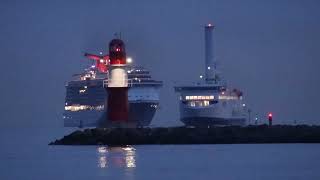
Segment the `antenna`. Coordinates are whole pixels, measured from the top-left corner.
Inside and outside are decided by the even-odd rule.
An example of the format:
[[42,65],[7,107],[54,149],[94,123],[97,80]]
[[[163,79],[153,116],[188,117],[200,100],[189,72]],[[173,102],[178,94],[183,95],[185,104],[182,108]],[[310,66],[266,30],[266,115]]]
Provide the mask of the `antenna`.
[[114,33],[115,38],[120,39],[121,39],[122,35],[122,33],[121,32],[117,33],[118,32]]

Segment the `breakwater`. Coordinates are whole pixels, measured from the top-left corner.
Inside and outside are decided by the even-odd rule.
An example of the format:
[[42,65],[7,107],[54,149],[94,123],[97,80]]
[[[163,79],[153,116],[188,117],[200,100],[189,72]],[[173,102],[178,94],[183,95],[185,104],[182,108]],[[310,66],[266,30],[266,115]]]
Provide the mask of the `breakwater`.
[[128,145],[151,144],[230,144],[253,143],[320,143],[320,126],[296,125],[298,126],[282,125],[269,126],[265,125],[261,125],[259,126],[249,126],[243,127],[235,126],[200,128],[175,127],[143,128],[99,128],[79,130],[54,141],[49,144],[51,145]]

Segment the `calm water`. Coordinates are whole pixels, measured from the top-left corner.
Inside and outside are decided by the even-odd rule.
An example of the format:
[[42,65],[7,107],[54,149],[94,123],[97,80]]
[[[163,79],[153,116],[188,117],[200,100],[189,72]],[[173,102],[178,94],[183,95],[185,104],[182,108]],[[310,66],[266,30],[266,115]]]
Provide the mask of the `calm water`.
[[140,146],[118,147],[109,148],[104,146],[47,146],[48,137],[36,133],[30,139],[26,138],[23,142],[19,139],[17,134],[7,134],[1,136],[2,145],[0,152],[0,180],[15,179],[50,179],[54,180],[61,179],[93,180],[98,179],[126,179],[130,180],[151,179],[218,179],[228,180],[239,179],[248,180],[252,179],[267,180],[273,179],[290,180],[301,179],[316,180],[320,180],[320,144],[277,144],[255,145],[182,145],[152,146]]

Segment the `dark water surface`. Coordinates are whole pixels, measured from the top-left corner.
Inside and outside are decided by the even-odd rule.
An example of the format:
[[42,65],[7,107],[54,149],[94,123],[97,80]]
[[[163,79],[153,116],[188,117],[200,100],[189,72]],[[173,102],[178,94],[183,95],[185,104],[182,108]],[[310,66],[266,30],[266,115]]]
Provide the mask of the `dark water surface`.
[[[111,148],[103,146],[50,146],[46,145],[53,137],[34,132],[32,136],[25,131],[18,133],[7,133],[1,135],[0,164],[0,180],[15,179],[46,179],[50,180],[65,179],[89,180],[102,179],[127,179],[131,180],[150,179],[211,179],[228,180],[239,179],[248,180],[252,179],[267,180],[273,179],[290,180],[298,180],[302,179],[315,180],[320,180],[320,144],[269,144],[257,145],[253,144],[247,145],[168,145],[115,147]],[[25,137],[23,140],[18,137]]]

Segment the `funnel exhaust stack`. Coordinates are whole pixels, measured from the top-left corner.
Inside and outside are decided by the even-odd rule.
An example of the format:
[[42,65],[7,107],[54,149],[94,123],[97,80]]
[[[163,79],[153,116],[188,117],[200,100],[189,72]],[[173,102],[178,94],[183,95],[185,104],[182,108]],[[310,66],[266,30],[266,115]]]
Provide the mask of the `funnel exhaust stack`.
[[207,84],[211,84],[216,83],[215,70],[216,69],[215,65],[214,54],[213,49],[214,51],[213,36],[213,32],[214,26],[211,24],[207,24],[205,27],[205,80]]

